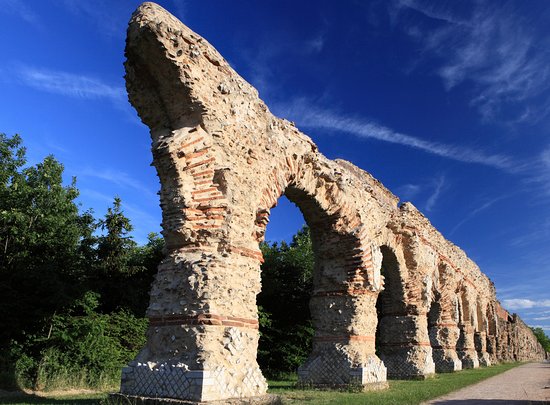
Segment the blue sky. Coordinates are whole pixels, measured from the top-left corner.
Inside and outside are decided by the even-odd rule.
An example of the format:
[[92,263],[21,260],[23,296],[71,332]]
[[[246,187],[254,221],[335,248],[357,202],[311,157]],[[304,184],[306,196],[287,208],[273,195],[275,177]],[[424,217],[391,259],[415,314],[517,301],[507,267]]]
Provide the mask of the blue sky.
[[[295,122],[329,158],[343,158],[372,173],[404,201],[412,201],[448,239],[460,246],[496,284],[499,298],[510,311],[519,313],[530,325],[543,327],[550,335],[550,4],[547,0],[515,1],[251,1],[189,1],[166,0],[159,3],[212,43],[244,78],[253,84],[273,112]],[[158,182],[152,167],[148,131],[127,101],[123,77],[125,28],[138,0],[0,0],[0,91],[0,132],[23,135],[31,164],[52,153],[65,165],[67,180],[76,175],[82,209],[91,208],[101,217],[116,195],[122,197],[125,213],[133,220],[136,241],[144,242],[148,232],[159,231]],[[289,239],[304,222],[297,208],[283,199],[273,213],[266,237],[271,240]]]

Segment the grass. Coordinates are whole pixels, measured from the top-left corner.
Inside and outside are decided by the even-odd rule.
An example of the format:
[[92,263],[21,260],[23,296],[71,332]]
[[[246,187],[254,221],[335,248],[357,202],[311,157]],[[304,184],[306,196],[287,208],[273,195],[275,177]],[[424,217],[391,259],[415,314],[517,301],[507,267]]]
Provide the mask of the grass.
[[365,392],[346,392],[313,390],[299,390],[294,388],[296,380],[279,381],[270,381],[270,387],[269,392],[280,396],[285,404],[303,404],[301,403],[320,405],[330,404],[347,405],[367,405],[372,404],[413,405],[451,392],[501,373],[521,364],[522,363],[507,363],[490,367],[445,374],[438,374],[429,379],[416,381],[404,380],[397,380],[389,381],[389,389],[381,391]]
[[[284,404],[306,404],[317,405],[336,404],[341,405],[398,404],[413,405],[437,397],[475,383],[508,370],[522,363],[507,363],[490,367],[445,374],[439,374],[432,378],[420,381],[405,381],[397,380],[389,382],[390,388],[382,391],[366,392],[328,391],[309,389],[296,389],[296,376],[290,376],[286,380],[269,381],[269,392],[280,396]],[[62,405],[87,405],[107,403],[107,393],[80,393],[76,394],[64,393],[46,393],[38,395],[19,393],[14,396],[0,395],[0,404],[23,405],[41,404]]]

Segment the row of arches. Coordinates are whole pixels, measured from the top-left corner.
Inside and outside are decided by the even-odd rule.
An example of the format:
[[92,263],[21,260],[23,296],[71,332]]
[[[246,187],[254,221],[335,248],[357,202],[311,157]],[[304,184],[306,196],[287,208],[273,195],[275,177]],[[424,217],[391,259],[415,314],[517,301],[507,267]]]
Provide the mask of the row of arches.
[[126,83],[130,100],[151,132],[153,161],[161,183],[160,200],[167,251],[151,289],[146,346],[122,372],[121,393],[130,396],[174,398],[192,401],[211,401],[262,396],[268,387],[256,360],[259,334],[256,295],[261,291],[259,244],[263,239],[271,210],[283,193],[300,208],[311,231],[315,256],[314,283],[310,306],[315,332],[312,353],[299,371],[299,378],[308,384],[334,386],[351,384],[379,388],[390,377],[422,377],[437,371],[450,371],[498,360],[509,354],[517,356],[536,346],[520,322],[502,318],[492,284],[462,251],[444,238],[412,204],[398,205],[398,199],[370,174],[343,160],[329,160],[317,150],[316,145],[290,122],[274,117],[252,86],[242,79],[210,44],[155,3],[145,3],[131,16],[126,46]]

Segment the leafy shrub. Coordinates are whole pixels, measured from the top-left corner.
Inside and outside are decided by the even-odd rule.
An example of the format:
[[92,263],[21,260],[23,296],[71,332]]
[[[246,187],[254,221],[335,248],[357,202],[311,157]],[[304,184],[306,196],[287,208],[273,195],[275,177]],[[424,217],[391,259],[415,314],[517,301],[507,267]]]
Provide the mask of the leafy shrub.
[[53,316],[46,335],[41,337],[33,336],[24,345],[27,351],[38,352],[38,357],[23,353],[16,362],[16,374],[18,383],[23,387],[47,390],[56,388],[83,387],[101,388],[118,384],[121,368],[136,355],[137,351],[145,344],[145,332],[147,325],[147,319],[137,318],[126,310],[122,310],[109,314],[103,314],[95,312],[99,304],[99,295],[88,291],[67,313]]

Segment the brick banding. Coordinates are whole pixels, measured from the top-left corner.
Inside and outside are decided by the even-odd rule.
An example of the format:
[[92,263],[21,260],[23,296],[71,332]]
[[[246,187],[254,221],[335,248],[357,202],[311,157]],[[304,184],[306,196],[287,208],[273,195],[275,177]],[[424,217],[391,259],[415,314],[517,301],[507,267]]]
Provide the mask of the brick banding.
[[165,326],[188,325],[198,326],[198,325],[221,326],[231,326],[236,327],[258,329],[259,325],[258,320],[236,317],[224,316],[208,313],[204,313],[193,316],[177,315],[167,315],[159,317],[149,317],[149,325],[154,327]]
[[365,335],[336,335],[332,336],[316,336],[313,338],[315,342],[344,342],[342,343],[351,342],[375,342],[375,336]]
[[381,343],[380,346],[385,347],[414,347],[418,346],[423,347],[431,347],[431,343],[429,342],[393,342],[389,343]]
[[336,290],[326,291],[321,291],[313,293],[313,297],[319,297],[340,296],[366,295],[378,295],[379,292],[368,289],[355,289],[351,288],[349,289]]

